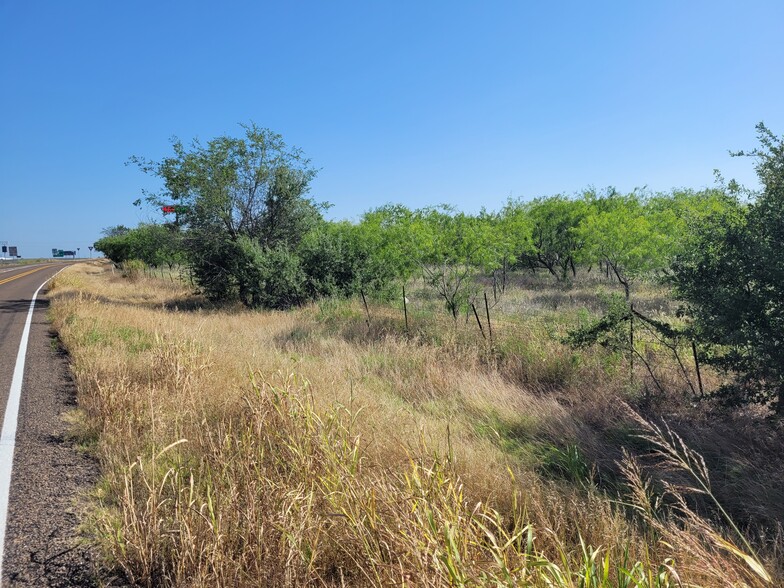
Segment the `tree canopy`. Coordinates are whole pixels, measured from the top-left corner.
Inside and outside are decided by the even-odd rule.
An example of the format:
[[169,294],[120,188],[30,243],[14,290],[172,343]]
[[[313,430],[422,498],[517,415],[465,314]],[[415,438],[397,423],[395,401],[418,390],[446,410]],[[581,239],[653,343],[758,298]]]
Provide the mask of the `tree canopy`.
[[299,300],[300,278],[298,270],[289,276],[294,281],[291,292],[281,296],[279,301],[272,304],[264,292],[276,277],[277,265],[272,260],[288,259],[287,252],[297,247],[305,234],[323,221],[321,213],[324,207],[308,198],[309,185],[316,173],[300,150],[288,147],[280,135],[252,124],[242,126],[244,137],[219,136],[203,144],[195,139],[188,148],[176,138],[173,142],[173,155],[157,162],[134,156],[130,161],[163,181],[161,192],[146,194],[148,203],[159,206],[175,203],[179,209],[176,225],[185,230],[184,247],[195,278],[208,297],[217,300],[237,299],[250,306],[266,305],[285,307]]
[[357,293],[390,294],[392,286],[419,275],[455,319],[474,302],[482,279],[492,279],[494,300],[503,294],[509,269],[540,271],[559,281],[572,280],[582,265],[589,273],[596,263],[623,286],[626,296],[625,316],[634,309],[629,302],[635,281],[668,277],[689,321],[688,335],[700,344],[706,361],[737,376],[721,391],[736,402],[772,402],[784,414],[784,143],[761,123],[757,128],[760,147],[741,155],[751,156],[763,190],[748,200],[735,182],[700,191],[681,189],[655,194],[640,188],[624,195],[611,187],[601,193],[591,188],[573,196],[557,195],[525,200],[509,200],[499,212],[464,213],[445,205],[416,209],[390,204],[367,212],[356,222],[325,220],[322,215],[327,206],[311,199],[308,192],[316,171],[299,149],[288,147],[280,135],[252,124],[244,125],[241,137],[221,136],[204,143],[172,141],[173,154],[158,161],[133,156],[130,161],[162,181],[161,191],[144,194],[148,205],[174,207],[174,222],[144,223],[133,229],[121,225],[107,228],[94,246],[116,262],[138,259],[152,266],[188,265],[201,291],[213,301],[238,301],[250,307],[285,308],[325,296],[350,296]]
[[689,225],[689,237],[673,265],[673,282],[677,296],[685,302],[685,312],[692,318],[695,337],[709,344],[708,362],[737,374],[735,380],[722,390],[732,400],[738,402],[775,402],[777,412],[784,413],[784,246],[784,139],[777,137],[761,123],[757,127],[760,147],[748,153],[736,153],[753,157],[763,190],[747,205],[736,194],[725,196],[723,207],[704,215]]

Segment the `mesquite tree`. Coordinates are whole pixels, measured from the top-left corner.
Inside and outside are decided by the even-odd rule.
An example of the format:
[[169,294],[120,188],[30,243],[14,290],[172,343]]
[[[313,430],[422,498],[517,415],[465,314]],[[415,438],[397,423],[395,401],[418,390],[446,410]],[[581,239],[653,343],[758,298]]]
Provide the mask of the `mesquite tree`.
[[[204,144],[195,139],[188,147],[178,140],[173,141],[174,154],[157,162],[138,157],[131,158],[130,162],[163,181],[163,189],[158,193],[146,193],[147,202],[156,206],[174,203],[178,205],[178,223],[186,230],[185,245],[194,276],[208,298],[225,300],[238,299],[247,305],[288,306],[299,299],[303,279],[296,258],[289,253],[297,247],[305,234],[320,222],[322,206],[307,197],[309,185],[316,173],[300,150],[287,147],[281,136],[252,124],[243,126],[244,137],[219,136]],[[269,289],[282,293],[278,303],[272,302],[268,294]],[[288,277],[290,292],[280,282],[284,274]],[[286,267],[286,272],[276,272],[278,267]]]
[[706,357],[707,361],[736,375],[734,382],[721,390],[736,402],[773,402],[777,414],[784,414],[784,255],[784,138],[778,138],[761,123],[757,127],[760,147],[748,153],[739,152],[735,155],[747,155],[756,159],[755,167],[763,189],[748,206],[731,194],[724,209],[702,218],[692,225],[690,242],[673,264],[673,282],[677,296],[685,302],[685,310],[692,318],[695,335],[712,345],[712,352]]

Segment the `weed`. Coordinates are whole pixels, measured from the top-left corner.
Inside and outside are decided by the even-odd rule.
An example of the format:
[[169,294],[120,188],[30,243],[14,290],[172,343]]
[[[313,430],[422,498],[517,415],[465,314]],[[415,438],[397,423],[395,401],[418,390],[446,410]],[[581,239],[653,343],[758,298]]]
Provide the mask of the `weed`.
[[[736,536],[683,508],[674,485],[662,510],[641,467],[631,455],[622,461],[616,441],[642,425],[619,408],[626,375],[608,375],[602,351],[585,352],[577,359],[556,340],[574,320],[580,292],[575,284],[547,321],[518,313],[493,319],[499,353],[483,345],[475,323],[456,321],[427,307],[440,303],[411,293],[412,334],[404,334],[399,308],[372,305],[370,328],[360,301],[332,300],[285,314],[199,308],[177,312],[169,302],[190,296],[182,284],[150,279],[130,281],[77,265],[59,275],[52,303],[55,323],[72,358],[81,412],[74,425],[77,436],[92,444],[103,471],[91,525],[105,554],[134,584],[152,586],[528,586],[585,587],[766,586],[767,563]],[[631,487],[629,506],[620,505],[586,483],[595,462],[618,456]],[[531,296],[521,290],[510,292],[522,307]],[[655,430],[640,448],[656,447]],[[616,437],[595,433],[614,429]]]
[[543,473],[578,484],[584,484],[590,482],[591,476],[591,470],[589,465],[581,454],[576,444],[570,444],[563,448],[546,445],[542,446],[540,459],[541,463],[540,468]]

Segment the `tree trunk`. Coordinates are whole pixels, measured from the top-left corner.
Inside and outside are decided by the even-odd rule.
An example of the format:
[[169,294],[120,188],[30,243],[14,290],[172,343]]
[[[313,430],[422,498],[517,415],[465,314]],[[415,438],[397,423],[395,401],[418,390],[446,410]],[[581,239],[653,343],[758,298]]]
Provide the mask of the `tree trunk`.
[[608,267],[611,267],[619,282],[623,285],[625,293],[625,299],[628,301],[630,298],[630,287],[628,279],[622,276],[615,264],[608,261],[606,261]]

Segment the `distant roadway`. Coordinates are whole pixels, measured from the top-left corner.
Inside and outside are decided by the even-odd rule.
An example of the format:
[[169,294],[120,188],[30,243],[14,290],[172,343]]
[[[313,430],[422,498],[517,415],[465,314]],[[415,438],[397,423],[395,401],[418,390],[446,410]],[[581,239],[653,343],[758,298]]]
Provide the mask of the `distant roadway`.
[[68,439],[67,426],[63,416],[75,407],[75,389],[68,370],[67,358],[59,349],[47,319],[48,300],[46,282],[70,263],[53,262],[9,267],[0,266],[0,409],[3,421],[0,436],[0,543],[3,586],[89,586],[94,576],[91,550],[78,541],[78,526],[81,521],[78,498],[95,480],[96,466],[90,457],[78,451]]

